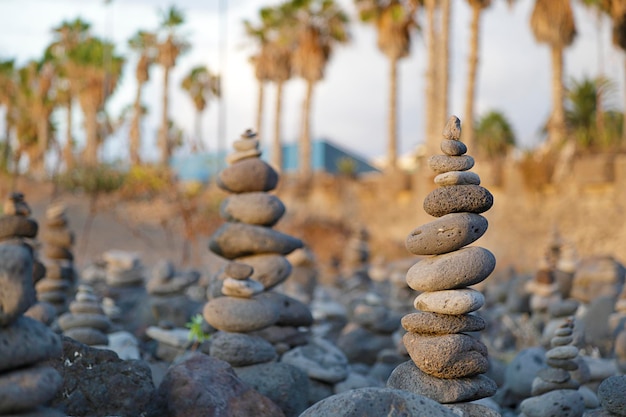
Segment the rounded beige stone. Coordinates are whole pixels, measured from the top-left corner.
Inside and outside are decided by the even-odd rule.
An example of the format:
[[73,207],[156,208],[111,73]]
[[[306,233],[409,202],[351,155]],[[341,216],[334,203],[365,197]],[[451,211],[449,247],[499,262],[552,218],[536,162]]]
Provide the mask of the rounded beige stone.
[[219,330],[230,332],[240,332],[244,333],[263,329],[272,325],[279,319],[279,312],[277,308],[269,303],[264,302],[253,298],[219,297],[211,300],[204,305],[203,312],[203,317],[209,324]]
[[439,186],[462,185],[480,185],[480,177],[476,173],[468,171],[450,171],[437,175],[434,179],[434,183]]
[[485,301],[484,297],[482,293],[473,289],[467,288],[462,289],[437,291],[433,292],[425,292],[417,296],[414,301],[414,306],[417,310],[442,314],[459,315],[469,313],[478,310],[484,305]]
[[477,284],[487,278],[495,268],[496,262],[495,256],[489,251],[481,247],[473,246],[448,253],[424,258],[410,268],[407,273],[406,278],[407,283],[412,289],[422,292],[462,288]]
[[463,247],[472,243],[481,237],[486,231],[488,227],[488,222],[486,218],[478,214],[470,213],[452,213],[443,216],[433,221],[423,225],[413,230],[406,239],[406,247],[409,252],[416,255],[437,255],[455,251]]

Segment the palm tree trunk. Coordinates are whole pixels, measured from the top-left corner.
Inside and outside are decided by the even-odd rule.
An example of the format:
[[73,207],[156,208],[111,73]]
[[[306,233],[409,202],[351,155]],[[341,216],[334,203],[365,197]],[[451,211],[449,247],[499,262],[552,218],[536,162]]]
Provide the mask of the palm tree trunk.
[[549,137],[548,139],[550,147],[558,146],[565,138],[566,132],[564,106],[564,100],[563,71],[563,49],[560,47],[551,47],[552,69],[552,84],[553,104],[552,115],[549,123],[548,130]]
[[141,165],[140,152],[140,132],[141,110],[141,101],[142,83],[138,83],[133,106],[133,115],[129,132],[129,155],[132,166]]
[[40,114],[37,123],[37,150],[33,152],[32,157],[33,157],[30,161],[33,174],[34,174],[40,178],[45,178],[45,156],[47,151],[49,138],[48,122],[48,118]]
[[466,92],[466,96],[464,120],[464,127],[462,137],[463,141],[470,150],[474,145],[474,111],[475,95],[477,79],[477,72],[479,57],[478,53],[479,49],[479,45],[481,8],[479,4],[472,4],[472,15],[470,29],[470,41],[468,63],[468,74]]
[[302,125],[302,132],[300,140],[300,173],[303,180],[307,182],[312,178],[312,155],[310,131],[310,112],[314,82],[308,79],[307,81],[306,93],[303,106]]
[[394,57],[390,59],[390,81],[388,125],[388,148],[387,152],[388,158],[388,162],[387,167],[390,172],[394,172],[397,167],[397,150],[398,146],[397,141],[397,69],[398,59]]
[[161,165],[167,165],[169,160],[171,151],[169,142],[168,133],[169,111],[168,113],[169,95],[169,74],[170,68],[166,65],[163,69],[163,88],[162,103],[161,126],[159,133],[159,137],[158,141],[161,152]]
[[66,141],[65,146],[63,150],[63,158],[65,162],[65,167],[66,171],[70,170],[74,167],[75,163],[73,151],[74,151],[73,146],[74,147],[72,131],[72,123],[73,118],[72,113],[72,100],[70,99],[66,104]]
[[204,147],[203,148],[202,135],[202,113],[200,110],[196,109],[194,124],[194,130],[195,142],[194,146],[196,149],[196,151],[202,151]]
[[436,36],[435,19],[435,12],[436,4],[435,0],[425,0],[427,27],[428,25],[427,41],[428,62],[426,72],[426,87],[425,96],[426,107],[425,116],[426,120],[425,125],[425,136],[426,154],[429,155],[436,153],[437,149],[438,138],[432,135],[435,124],[436,78],[436,45],[435,40]]
[[257,109],[256,126],[257,140],[261,141],[262,135],[262,127],[264,104],[264,98],[265,84],[262,80],[258,80],[258,94]]
[[[624,113],[622,125],[622,144],[626,143],[626,104],[624,107]],[[624,91],[625,99],[625,104],[626,102],[626,85],[625,83]],[[626,56],[625,54],[624,60],[625,70],[626,68]],[[626,71],[624,74],[626,75]]]
[[439,47],[437,75],[437,108],[438,113],[434,128],[435,137],[440,138],[440,132],[447,119],[449,109],[449,78],[450,32],[451,0],[441,0],[441,13],[442,25],[440,35],[438,38],[439,43]]
[[274,136],[272,154],[272,163],[274,167],[278,172],[282,171],[283,161],[283,157],[281,135],[282,102],[283,90],[283,81],[278,81],[276,85],[276,100],[275,109],[274,132]]
[[98,162],[98,158],[97,154],[98,150],[97,133],[97,110],[95,109],[86,109],[85,114],[86,140],[86,145],[84,151],[84,160],[86,165],[91,166],[95,166]]

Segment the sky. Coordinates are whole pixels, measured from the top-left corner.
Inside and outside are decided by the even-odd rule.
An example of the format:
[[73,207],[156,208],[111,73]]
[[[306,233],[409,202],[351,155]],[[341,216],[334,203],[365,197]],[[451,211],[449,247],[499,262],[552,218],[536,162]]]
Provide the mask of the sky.
[[[189,138],[193,135],[195,112],[191,101],[179,87],[182,79],[192,67],[202,64],[223,76],[223,100],[210,102],[202,120],[204,146],[210,151],[227,148],[244,130],[254,127],[256,119],[257,85],[248,57],[255,52],[254,45],[245,35],[242,22],[245,18],[257,23],[259,7],[278,4],[278,0],[176,0],[176,5],[185,13],[186,21],[180,32],[191,42],[192,50],[180,57],[171,77],[171,116]],[[521,147],[532,147],[541,142],[540,129],[549,115],[551,103],[551,69],[548,46],[535,44],[529,25],[534,0],[518,0],[512,9],[502,0],[494,0],[493,5],[483,13],[476,112],[478,116],[492,110],[502,111],[511,123]],[[337,0],[351,18],[351,42],[335,49],[324,78],[314,90],[312,117],[312,137],[326,138],[368,159],[385,154],[387,137],[388,62],[376,46],[375,28],[358,22],[352,0]],[[79,17],[91,23],[94,34],[115,41],[118,51],[128,57],[124,77],[107,106],[107,110],[114,118],[133,101],[135,91],[134,66],[137,59],[128,51],[127,41],[138,29],[153,30],[159,25],[159,10],[165,10],[173,1],[155,0],[48,0],[0,0],[0,59],[14,58],[21,64],[40,56],[51,39],[51,29],[65,20]],[[616,90],[613,106],[622,109],[624,84],[624,55],[610,44],[610,22],[583,8],[578,0],[573,0],[578,34],[573,46],[565,52],[566,81],[603,74],[616,82]],[[426,43],[422,35],[414,34],[411,56],[401,61],[399,68],[398,139],[400,153],[410,153],[424,141]],[[469,34],[470,12],[466,1],[453,1],[449,112],[463,119]],[[143,101],[151,109],[144,123],[143,155],[150,159],[158,156],[155,144],[159,121],[162,86],[162,70],[156,65],[151,72],[151,80],[144,90]],[[300,131],[302,102],[305,90],[302,80],[294,79],[285,84],[282,129],[285,143],[296,141]],[[106,142],[102,152],[106,159],[127,158],[126,131],[122,129]],[[270,84],[266,89],[264,127],[260,136],[262,141],[273,137],[274,88]],[[78,116],[73,130],[79,142],[84,138]],[[61,133],[64,115],[60,112],[56,116]],[[425,15],[421,12],[417,19],[423,23]]]

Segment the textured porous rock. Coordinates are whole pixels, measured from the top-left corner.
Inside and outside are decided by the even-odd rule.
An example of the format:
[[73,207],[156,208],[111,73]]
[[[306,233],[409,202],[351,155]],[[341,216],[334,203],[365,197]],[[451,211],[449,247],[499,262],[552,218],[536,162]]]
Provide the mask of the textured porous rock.
[[147,417],[186,417],[209,416],[219,417],[238,416],[273,417],[281,417],[285,415],[280,408],[268,398],[262,395],[240,380],[230,365],[225,362],[200,353],[193,353],[184,360],[170,367],[158,389]]
[[302,417],[371,417],[392,416],[401,411],[403,415],[425,417],[454,417],[458,415],[434,401],[423,396],[396,389],[372,387],[356,389],[332,396],[318,402],[299,416]]
[[425,396],[443,404],[470,401],[492,396],[496,393],[497,387],[496,383],[489,378],[483,375],[478,375],[473,377],[449,379],[438,378],[427,374],[423,372],[411,361],[407,361],[395,368],[387,381],[387,387],[404,390]]
[[447,214],[461,212],[482,213],[490,209],[493,204],[493,195],[485,188],[478,185],[452,185],[438,188],[434,190],[426,196],[423,206],[425,212],[435,217],[440,217]]
[[104,416],[137,417],[146,411],[153,398],[154,390],[151,371],[147,363],[141,360],[121,360],[114,352],[104,349],[92,348],[67,337],[63,337],[63,354],[48,360],[46,364],[56,369],[61,376],[63,382],[62,387],[52,401],[51,406],[64,411],[68,415],[79,417]]
[[486,322],[482,317],[475,315],[456,315],[442,314],[427,312],[416,312],[404,316],[401,321],[402,327],[409,332],[427,334],[450,334],[455,333],[480,331],[486,329]]
[[598,388],[598,398],[602,406],[608,411],[619,416],[626,416],[626,396],[624,395],[626,392],[626,375],[615,375],[617,376],[612,376],[602,381]]

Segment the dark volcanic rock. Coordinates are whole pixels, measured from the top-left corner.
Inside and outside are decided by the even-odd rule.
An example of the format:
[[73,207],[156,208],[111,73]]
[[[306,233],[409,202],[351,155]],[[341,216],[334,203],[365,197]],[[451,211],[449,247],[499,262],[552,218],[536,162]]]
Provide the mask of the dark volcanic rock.
[[197,417],[201,416],[224,417],[236,416],[275,417],[285,416],[280,408],[269,399],[251,388],[240,380],[228,363],[200,353],[194,353],[178,364],[171,366],[164,378],[157,391],[156,396],[147,415],[151,417]]
[[63,385],[50,405],[55,408],[63,411],[68,415],[79,417],[115,416],[126,417],[136,417],[142,415],[152,401],[155,389],[152,381],[151,370],[146,362],[139,360],[121,360],[114,351],[92,348],[67,337],[63,337],[63,352],[62,356],[47,360],[46,364],[55,368],[63,378]]

